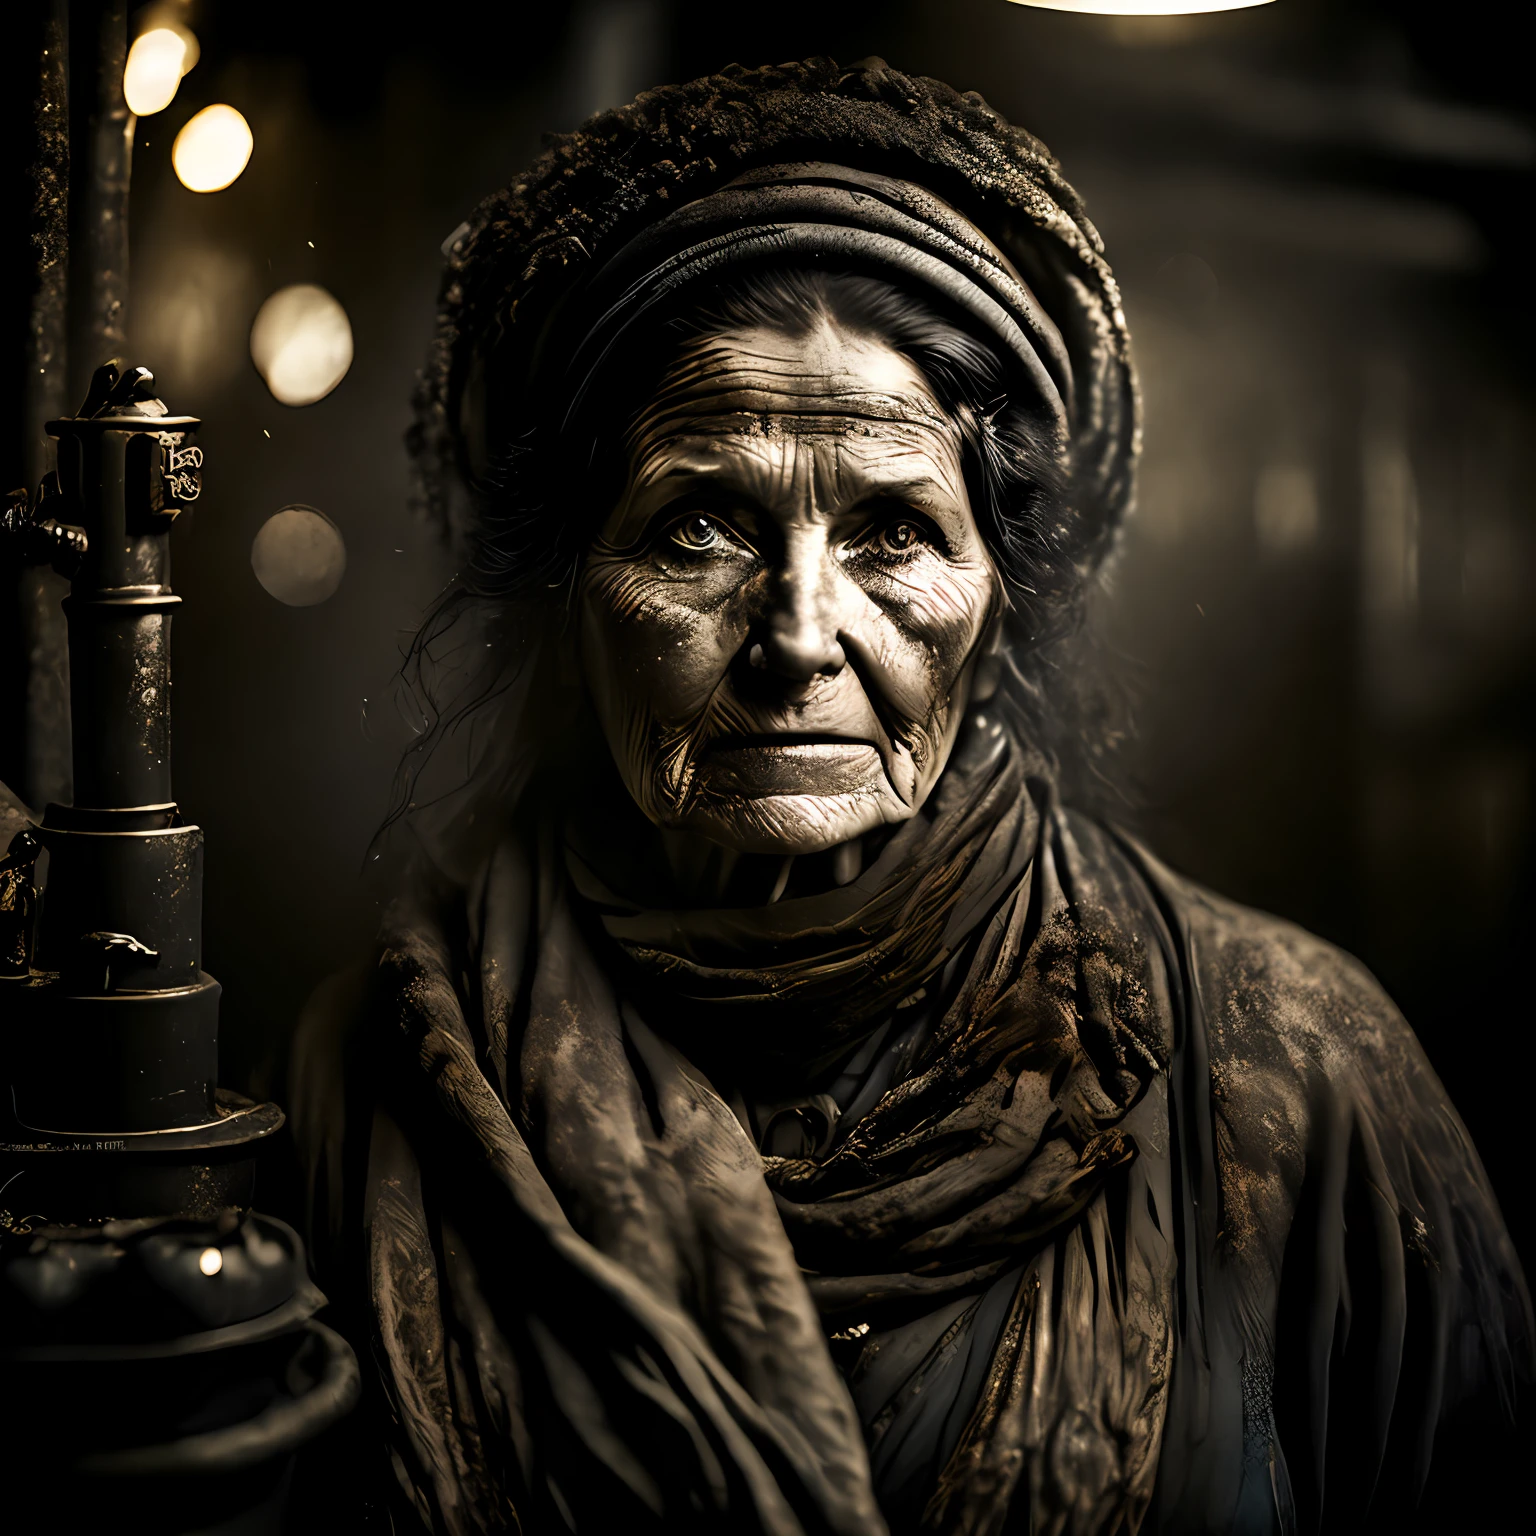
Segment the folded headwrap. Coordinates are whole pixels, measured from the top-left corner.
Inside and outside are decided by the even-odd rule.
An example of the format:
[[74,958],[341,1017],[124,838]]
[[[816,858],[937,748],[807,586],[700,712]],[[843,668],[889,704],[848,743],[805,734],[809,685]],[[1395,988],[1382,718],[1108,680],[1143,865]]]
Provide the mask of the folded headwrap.
[[560,398],[569,399],[568,419],[579,412],[592,380],[625,333],[653,312],[679,309],[683,292],[718,282],[745,266],[809,264],[830,270],[871,273],[907,287],[987,338],[1008,365],[1009,384],[1028,400],[1037,401],[1064,441],[1071,427],[1072,367],[1063,338],[1006,255],[970,221],[933,194],[910,182],[830,163],[772,166],[743,174],[720,190],[690,203],[641,232],[613,256],[588,284],[580,285],[561,306],[578,310],[583,336],[573,355],[546,338],[542,346],[566,357]]
[[1097,233],[1046,147],[969,93],[895,71],[876,59],[848,68],[820,59],[753,71],[733,67],[708,78],[652,91],[552,143],[531,173],[487,200],[450,239],[435,342],[418,394],[412,444],[423,506],[474,550],[497,534],[495,509],[511,475],[539,451],[538,430],[567,420],[573,396],[621,331],[701,279],[777,254],[794,262],[873,272],[914,287],[961,324],[993,341],[1017,395],[1062,429],[1073,470],[1071,502],[1046,540],[1053,554],[1084,570],[1103,558],[1130,502],[1140,419],[1124,312]]

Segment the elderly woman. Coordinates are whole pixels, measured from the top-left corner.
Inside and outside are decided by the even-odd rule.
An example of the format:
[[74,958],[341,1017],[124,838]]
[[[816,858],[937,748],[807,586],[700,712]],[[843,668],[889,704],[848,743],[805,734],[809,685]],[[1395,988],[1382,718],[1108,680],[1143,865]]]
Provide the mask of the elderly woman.
[[1324,942],[1191,886],[1128,837],[1061,804],[1061,763],[1085,751],[1064,644],[1130,500],[1138,427],[1124,316],[1097,236],[1048,152],[978,99],[886,68],[811,62],[660,89],[564,138],[454,236],[417,442],[430,493],[466,551],[461,593],[438,623],[490,662],[454,708],[488,727],[468,784],[438,817],[387,921],[378,966],[345,1031],[316,1016],[307,1024],[294,1096],[343,1290],[362,1296],[400,1506],[435,1531],[720,1532],[1293,1531],[1358,1519],[1376,1489],[1412,1494],[1444,1411],[1472,1394],[1507,1395],[1530,1350],[1530,1305],[1478,1157],[1408,1028],[1367,972]]

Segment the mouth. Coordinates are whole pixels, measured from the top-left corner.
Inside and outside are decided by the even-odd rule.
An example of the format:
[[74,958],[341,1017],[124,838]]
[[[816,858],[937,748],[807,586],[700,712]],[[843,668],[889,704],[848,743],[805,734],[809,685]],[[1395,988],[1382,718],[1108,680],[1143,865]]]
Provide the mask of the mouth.
[[881,771],[881,759],[876,744],[866,739],[822,733],[782,732],[755,734],[733,734],[717,737],[707,748],[701,768],[715,792],[748,796],[754,798],[781,795],[842,795],[866,789]]
[[706,755],[748,751],[774,750],[788,748],[833,748],[864,747],[874,750],[877,744],[866,737],[852,736],[834,732],[798,732],[725,733],[712,738],[706,749]]

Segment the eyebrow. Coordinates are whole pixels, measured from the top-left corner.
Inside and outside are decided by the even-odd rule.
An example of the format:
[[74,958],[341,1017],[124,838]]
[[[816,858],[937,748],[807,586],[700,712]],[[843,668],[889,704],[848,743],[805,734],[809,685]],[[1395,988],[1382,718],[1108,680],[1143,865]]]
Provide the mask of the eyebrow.
[[[687,497],[691,488],[707,493],[712,501],[733,497],[771,519],[775,514],[772,487],[763,485],[767,467],[733,458],[709,462],[689,462],[662,467],[660,472],[635,489],[625,523],[636,517],[645,524],[666,511],[671,504]],[[854,495],[838,502],[831,515],[851,513],[868,503],[906,501],[916,509],[939,517],[960,515],[944,483],[932,477],[918,476],[888,479],[861,476]]]
[[938,482],[930,478],[921,477],[897,481],[882,481],[871,493],[870,500],[875,496],[897,500],[921,500],[930,495],[934,489],[938,488]]

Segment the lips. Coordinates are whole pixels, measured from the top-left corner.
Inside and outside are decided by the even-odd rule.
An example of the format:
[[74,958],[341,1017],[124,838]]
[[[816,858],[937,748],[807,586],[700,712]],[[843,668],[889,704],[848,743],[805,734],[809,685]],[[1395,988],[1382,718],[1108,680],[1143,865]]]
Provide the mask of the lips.
[[711,744],[700,767],[712,791],[753,798],[782,795],[845,795],[867,788],[882,773],[880,755],[872,742],[844,737],[798,733],[722,736]]

